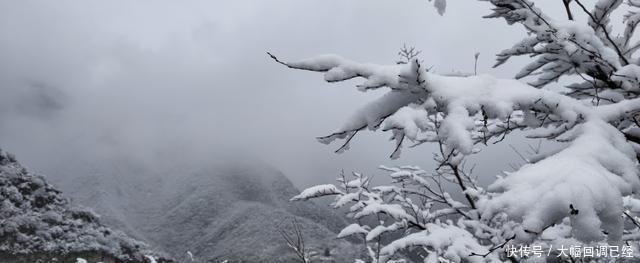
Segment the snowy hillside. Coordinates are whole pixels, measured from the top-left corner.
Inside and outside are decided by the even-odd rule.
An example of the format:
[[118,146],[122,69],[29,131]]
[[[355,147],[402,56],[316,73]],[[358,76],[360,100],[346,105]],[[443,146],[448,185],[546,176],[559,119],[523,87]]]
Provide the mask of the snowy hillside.
[[101,261],[106,262],[149,262],[148,255],[154,254],[143,243],[130,238],[121,232],[113,230],[101,224],[97,215],[91,211],[71,206],[61,193],[51,185],[47,183],[44,177],[30,173],[16,161],[12,155],[0,150],[0,218],[0,262],[36,262],[37,260],[65,262],[75,262],[76,257],[81,257],[93,262]]
[[124,161],[117,161],[107,164],[95,164],[75,169],[75,177],[62,176],[56,177],[59,184],[79,203],[93,208],[103,216],[105,222],[170,253],[175,258],[182,262],[191,262],[190,252],[196,262],[221,262],[226,259],[232,262],[258,262],[266,259],[290,262],[296,259],[278,230],[290,230],[293,219],[299,223],[309,249],[323,253],[327,251],[335,258],[345,257],[350,258],[360,252],[356,246],[342,240],[335,240],[337,233],[345,224],[341,217],[325,207],[314,203],[288,202],[290,198],[299,192],[283,174],[271,167],[257,162],[245,162],[231,165],[220,161],[205,168],[183,168],[195,166],[182,166],[164,169],[150,168]]

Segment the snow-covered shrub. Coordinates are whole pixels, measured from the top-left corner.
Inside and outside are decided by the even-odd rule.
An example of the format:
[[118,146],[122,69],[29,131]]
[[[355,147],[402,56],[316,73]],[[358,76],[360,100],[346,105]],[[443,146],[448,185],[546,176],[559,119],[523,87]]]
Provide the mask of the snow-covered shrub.
[[[368,248],[370,260],[374,262],[396,262],[408,257],[417,257],[426,262],[494,262],[527,260],[544,262],[546,257],[573,261],[575,256],[557,248],[565,247],[598,247],[617,246],[624,252],[614,259],[594,255],[587,260],[632,260],[639,255],[640,225],[637,218],[640,214],[638,160],[640,153],[640,62],[635,55],[640,44],[633,34],[640,20],[640,1],[600,0],[590,7],[578,0],[564,0],[567,17],[557,18],[548,16],[530,0],[488,0],[494,7],[488,18],[503,18],[510,24],[521,24],[529,33],[527,37],[497,55],[497,67],[513,56],[529,56],[534,59],[518,73],[515,79],[499,79],[488,75],[446,76],[432,73],[415,57],[404,63],[381,65],[355,62],[332,54],[295,62],[285,62],[270,54],[275,61],[290,68],[322,72],[326,81],[335,82],[356,78],[365,79],[357,86],[360,91],[388,88],[388,92],[358,111],[336,132],[318,139],[323,143],[344,140],[337,152],[348,150],[350,141],[360,132],[366,130],[390,132],[395,146],[390,158],[398,158],[405,144],[435,143],[440,147],[435,156],[438,166],[432,173],[416,167],[384,167],[393,181],[392,185],[372,186],[368,177],[355,173],[352,180],[341,177],[336,185],[320,185],[305,190],[291,200],[302,200],[335,194],[335,208],[346,207],[354,223],[343,230],[339,236],[362,236]],[[535,156],[517,170],[500,176],[487,187],[481,187],[463,166],[466,157],[480,152],[481,148],[501,141],[513,130],[523,131],[527,137],[564,142],[559,150]],[[610,16],[615,11],[623,13],[623,31],[614,35]],[[507,253],[512,246],[540,249],[544,254]],[[547,84],[558,81],[562,76],[577,76],[566,81],[564,90],[548,89]],[[578,12],[584,13],[585,21],[579,21],[573,16]],[[450,185],[455,186],[460,192],[448,193]]]
[[149,261],[144,255],[152,253],[144,243],[135,240],[118,231],[113,230],[101,224],[97,215],[89,210],[72,206],[62,195],[59,191],[45,181],[44,177],[29,172],[14,159],[16,158],[0,149],[0,262],[25,262],[30,260],[37,260],[71,257],[82,254],[90,256],[97,255],[107,258],[111,258],[120,262],[145,262]]

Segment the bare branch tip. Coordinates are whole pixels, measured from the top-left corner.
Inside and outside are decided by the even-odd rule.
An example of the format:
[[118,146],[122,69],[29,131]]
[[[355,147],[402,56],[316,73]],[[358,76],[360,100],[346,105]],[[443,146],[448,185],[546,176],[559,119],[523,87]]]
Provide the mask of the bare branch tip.
[[280,60],[274,55],[271,53],[267,51],[266,53],[276,62],[285,66],[290,67],[288,64]]

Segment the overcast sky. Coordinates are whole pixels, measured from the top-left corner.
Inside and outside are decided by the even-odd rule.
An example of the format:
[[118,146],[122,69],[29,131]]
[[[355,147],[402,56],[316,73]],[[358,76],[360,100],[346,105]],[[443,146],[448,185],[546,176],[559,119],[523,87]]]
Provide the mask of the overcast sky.
[[[267,50],[286,60],[300,59],[320,54],[333,53],[364,62],[395,63],[399,48],[406,43],[422,50],[421,58],[437,72],[473,71],[473,53],[480,52],[479,71],[502,77],[512,77],[525,60],[512,62],[497,69],[491,69],[495,53],[510,46],[525,35],[519,26],[509,26],[502,20],[483,19],[482,15],[489,14],[489,4],[477,1],[449,0],[446,14],[441,17],[427,0],[357,0],[127,1],[21,1],[0,1],[0,147],[16,154],[25,165],[41,172],[82,159],[94,161],[119,156],[152,164],[162,157],[215,159],[215,152],[232,151],[255,155],[282,170],[299,186],[330,181],[340,169],[373,172],[378,165],[412,164],[430,168],[433,146],[405,150],[400,160],[391,162],[388,158],[394,145],[387,141],[389,134],[364,133],[353,141],[351,150],[341,155],[332,153],[339,145],[324,145],[315,141],[314,137],[330,134],[358,107],[381,95],[381,91],[362,93],[353,88],[356,82],[324,83],[320,74],[288,69],[268,59]],[[482,173],[492,174],[505,167],[505,161],[495,157],[513,155],[507,143],[490,149],[478,160]],[[562,14],[559,0],[551,14]]]

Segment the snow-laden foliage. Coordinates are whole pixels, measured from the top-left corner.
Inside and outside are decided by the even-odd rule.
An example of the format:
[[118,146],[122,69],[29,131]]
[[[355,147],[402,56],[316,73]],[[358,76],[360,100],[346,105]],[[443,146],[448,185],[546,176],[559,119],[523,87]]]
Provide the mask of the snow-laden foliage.
[[146,245],[128,237],[124,233],[107,228],[100,223],[97,216],[91,211],[71,206],[58,190],[46,182],[43,177],[29,172],[17,162],[12,155],[0,150],[0,255],[8,255],[12,257],[19,257],[34,258],[34,255],[47,255],[64,257],[68,255],[92,253],[109,257],[125,262],[147,262],[149,257],[144,257],[151,252],[146,249]]
[[[395,146],[390,157],[398,158],[403,147],[431,143],[439,145],[435,159],[438,166],[432,174],[415,167],[383,168],[389,172],[393,185],[370,187],[370,178],[356,173],[352,182],[341,176],[337,185],[324,185],[306,190],[292,200],[334,195],[336,208],[350,205],[348,215],[356,222],[340,232],[340,237],[361,236],[366,242],[373,262],[388,262],[406,257],[420,257],[429,262],[492,262],[523,260],[522,256],[505,254],[505,247],[512,245],[537,246],[552,252],[543,256],[570,259],[567,255],[556,255],[552,248],[574,246],[624,245],[632,247],[635,256],[639,255],[639,189],[640,124],[637,119],[640,113],[640,61],[634,55],[640,45],[633,34],[640,19],[638,12],[640,1],[600,0],[590,7],[577,0],[564,0],[567,18],[551,18],[529,0],[488,0],[494,7],[487,18],[504,18],[508,24],[522,24],[529,34],[526,38],[498,54],[496,67],[512,57],[526,55],[534,59],[512,79],[499,79],[488,75],[446,76],[430,72],[412,51],[403,62],[388,65],[379,65],[352,61],[336,55],[323,55],[300,61],[284,62],[270,54],[275,61],[290,68],[322,72],[326,81],[335,82],[358,78],[364,79],[357,87],[360,91],[388,88],[387,94],[356,111],[337,132],[317,139],[327,144],[340,139],[344,141],[336,152],[347,150],[350,142],[359,132],[366,130],[389,131]],[[506,173],[486,187],[481,187],[464,166],[466,157],[480,152],[482,147],[502,141],[513,130],[524,131],[528,138],[562,141],[561,149],[531,157],[526,164],[513,172]],[[623,32],[614,35],[610,17],[615,10],[623,14]],[[547,84],[558,81],[564,76],[578,76],[579,81],[564,80],[565,89],[548,88]],[[461,192],[448,193],[452,185]]]

